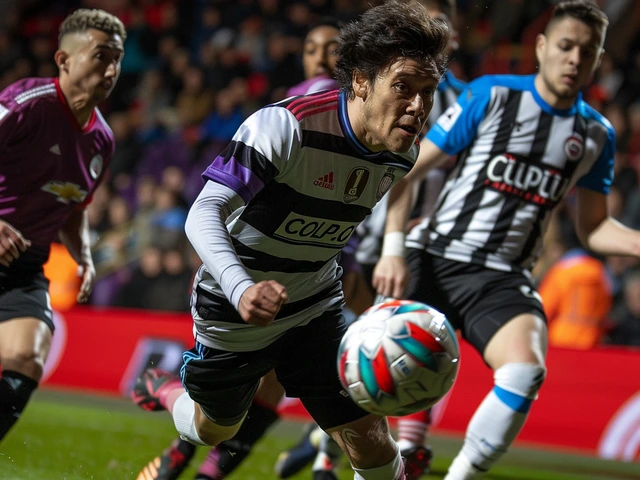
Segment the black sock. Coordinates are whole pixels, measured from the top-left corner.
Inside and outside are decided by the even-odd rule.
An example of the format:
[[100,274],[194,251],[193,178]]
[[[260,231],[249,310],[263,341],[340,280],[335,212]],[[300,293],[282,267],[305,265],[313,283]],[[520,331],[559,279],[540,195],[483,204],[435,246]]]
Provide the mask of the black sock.
[[[244,459],[248,456],[252,448],[268,429],[279,417],[275,411],[254,402],[250,408],[246,417],[242,425],[237,433],[232,439],[225,441],[214,447],[217,451],[218,459],[218,467],[226,475],[228,475],[239,466]],[[207,477],[200,474],[195,479],[207,479]],[[211,451],[210,455],[217,453]]]
[[7,433],[20,417],[20,415],[26,406],[32,393],[38,387],[38,382],[17,372],[9,370],[4,370],[0,379],[0,441],[4,438]]

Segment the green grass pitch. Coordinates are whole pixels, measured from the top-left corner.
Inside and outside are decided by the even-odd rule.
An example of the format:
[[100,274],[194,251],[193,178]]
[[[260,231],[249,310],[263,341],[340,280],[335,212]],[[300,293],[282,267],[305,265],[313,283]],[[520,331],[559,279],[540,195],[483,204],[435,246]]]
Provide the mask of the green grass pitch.
[[[18,424],[0,445],[0,480],[84,480],[89,479],[112,480],[135,480],[142,466],[164,449],[176,434],[173,425],[167,413],[148,413],[139,410],[128,401],[45,390],[37,393]],[[507,480],[628,480],[640,478],[640,465],[606,461],[583,456],[520,448],[514,448],[486,479]],[[285,421],[279,423],[257,446],[247,461],[228,478],[232,480],[257,480],[274,479],[273,464],[279,452],[296,442],[300,433],[300,423]],[[430,440],[436,455],[432,473],[425,480],[442,479],[448,465],[460,446],[461,439],[437,435]],[[181,478],[193,480],[198,464],[206,454],[206,449],[201,447],[190,467]],[[340,473],[340,480],[353,479],[353,474],[344,461]],[[310,471],[306,470],[291,478],[296,480],[311,479]]]

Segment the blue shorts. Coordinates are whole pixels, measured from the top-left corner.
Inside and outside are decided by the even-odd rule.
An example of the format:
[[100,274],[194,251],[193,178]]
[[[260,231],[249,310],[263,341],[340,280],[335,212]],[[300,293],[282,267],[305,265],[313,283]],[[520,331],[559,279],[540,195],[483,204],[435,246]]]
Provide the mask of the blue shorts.
[[184,362],[181,373],[183,383],[191,398],[198,404],[205,415],[218,425],[228,426],[237,424],[249,408],[261,378],[273,368],[288,397],[298,397],[316,422],[324,429],[336,427],[363,417],[368,414],[356,405],[343,389],[339,380],[337,368],[338,347],[346,329],[345,319],[339,310],[326,312],[306,325],[293,328],[267,347],[259,350],[247,352],[231,352],[214,349],[200,344],[184,354]]

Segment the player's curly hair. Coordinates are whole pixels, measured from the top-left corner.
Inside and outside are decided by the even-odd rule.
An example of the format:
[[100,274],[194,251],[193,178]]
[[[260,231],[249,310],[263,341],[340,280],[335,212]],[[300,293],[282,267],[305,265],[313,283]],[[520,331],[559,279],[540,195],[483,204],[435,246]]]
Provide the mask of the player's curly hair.
[[66,34],[85,32],[89,29],[96,29],[112,35],[118,34],[121,37],[123,42],[126,38],[126,30],[121,20],[109,13],[98,9],[78,9],[67,16],[60,26],[58,39],[60,44]]
[[362,72],[373,84],[383,69],[388,68],[399,58],[407,58],[415,60],[422,64],[432,66],[440,76],[445,73],[447,61],[445,50],[449,39],[449,29],[445,22],[430,17],[424,6],[416,2],[404,3],[397,0],[392,0],[368,10],[357,20],[346,25],[341,32],[335,76],[340,88],[346,91],[349,98],[353,99],[355,95],[352,84],[352,80],[355,72]]

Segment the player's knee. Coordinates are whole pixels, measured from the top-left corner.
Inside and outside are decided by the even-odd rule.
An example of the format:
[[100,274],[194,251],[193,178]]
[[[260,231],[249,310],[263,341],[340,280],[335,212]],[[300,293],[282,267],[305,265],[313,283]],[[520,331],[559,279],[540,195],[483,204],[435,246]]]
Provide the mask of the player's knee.
[[197,434],[197,438],[204,444],[214,446],[222,442],[233,438],[238,431],[242,423],[230,426],[223,426],[217,425],[211,422],[197,422],[195,426],[195,430]]
[[530,406],[532,401],[537,398],[537,394],[541,387],[546,376],[546,369],[543,365],[531,363],[509,363],[494,371],[494,378],[495,384],[494,391],[502,401],[510,405],[513,409],[524,413],[528,412]]
[[9,352],[3,353],[2,358],[2,367],[6,370],[10,370],[18,372],[38,382],[40,381],[43,375],[44,369],[45,358],[37,352],[30,349],[26,350],[22,349],[14,349]]

